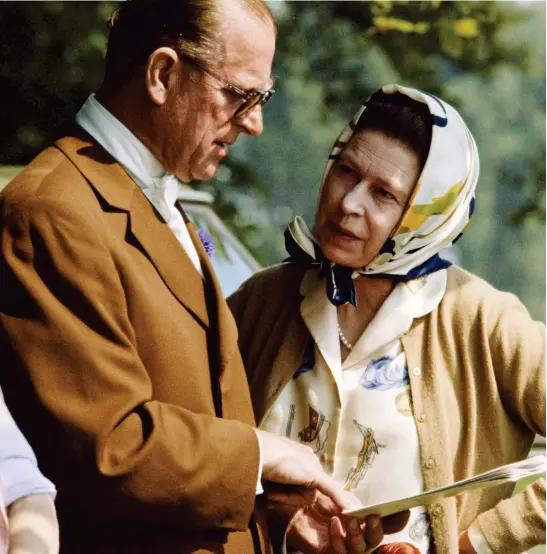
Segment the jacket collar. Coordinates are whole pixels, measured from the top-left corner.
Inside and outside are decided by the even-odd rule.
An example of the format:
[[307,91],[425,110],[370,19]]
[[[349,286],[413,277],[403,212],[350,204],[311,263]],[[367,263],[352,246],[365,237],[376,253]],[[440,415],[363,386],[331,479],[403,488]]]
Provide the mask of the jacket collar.
[[209,321],[203,280],[168,226],[134,182],[110,154],[100,146],[82,129],[74,123],[69,135],[57,140],[56,145],[72,162],[111,209],[128,212],[129,230],[146,253],[165,283],[178,300],[187,307],[204,326],[209,327]]

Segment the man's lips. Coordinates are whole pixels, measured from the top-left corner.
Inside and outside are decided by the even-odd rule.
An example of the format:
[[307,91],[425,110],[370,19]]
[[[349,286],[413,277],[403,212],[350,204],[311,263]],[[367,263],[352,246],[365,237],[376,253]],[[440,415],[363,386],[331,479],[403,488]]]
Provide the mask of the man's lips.
[[235,142],[235,140],[230,142],[216,141],[216,144],[221,146],[226,149],[228,149],[229,146],[232,146]]
[[235,141],[230,142],[216,141],[215,140],[215,144],[220,150],[220,154],[223,158],[224,157],[229,155],[229,148],[233,145]]

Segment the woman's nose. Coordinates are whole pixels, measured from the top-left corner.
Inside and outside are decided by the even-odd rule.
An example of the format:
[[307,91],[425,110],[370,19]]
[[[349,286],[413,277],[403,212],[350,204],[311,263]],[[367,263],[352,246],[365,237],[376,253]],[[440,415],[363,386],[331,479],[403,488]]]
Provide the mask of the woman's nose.
[[362,183],[360,183],[353,187],[346,193],[342,199],[341,207],[343,212],[347,215],[363,216],[365,214],[366,202],[366,186]]

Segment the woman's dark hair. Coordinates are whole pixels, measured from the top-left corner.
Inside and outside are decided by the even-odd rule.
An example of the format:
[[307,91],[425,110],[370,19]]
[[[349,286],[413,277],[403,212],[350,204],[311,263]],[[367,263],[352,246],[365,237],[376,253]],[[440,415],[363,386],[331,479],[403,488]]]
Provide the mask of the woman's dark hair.
[[223,25],[230,10],[237,6],[261,20],[271,22],[275,30],[275,25],[272,14],[263,0],[126,0],[113,14],[108,23],[110,28],[105,67],[105,82],[112,84],[123,83],[139,67],[143,67],[151,53],[162,46],[168,46],[206,67],[218,60],[224,48]]
[[381,131],[391,138],[399,140],[407,145],[415,151],[419,158],[422,170],[427,159],[431,142],[432,130],[432,119],[428,106],[409,97],[399,92],[388,94],[378,90],[369,100],[366,108],[358,120],[355,130],[356,134],[367,129]]

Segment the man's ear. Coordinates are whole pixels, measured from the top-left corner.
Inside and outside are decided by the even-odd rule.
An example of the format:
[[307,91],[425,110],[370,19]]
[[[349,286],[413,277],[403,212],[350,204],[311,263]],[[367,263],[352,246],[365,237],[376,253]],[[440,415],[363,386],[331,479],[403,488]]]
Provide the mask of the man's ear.
[[169,91],[175,88],[177,81],[177,75],[180,71],[180,60],[178,55],[172,48],[166,47],[161,47],[152,52],[147,61],[145,75],[145,85],[147,93],[151,101],[157,105],[161,105],[165,103],[167,99]]

